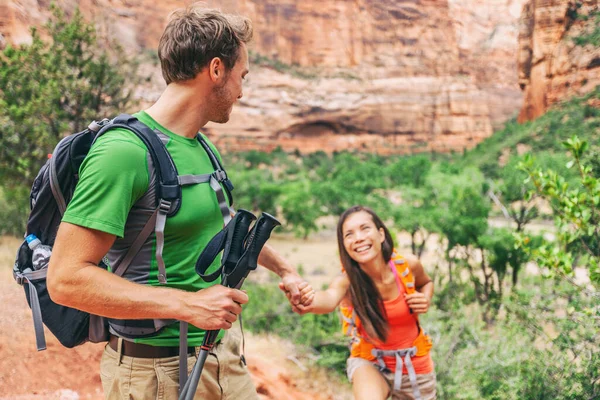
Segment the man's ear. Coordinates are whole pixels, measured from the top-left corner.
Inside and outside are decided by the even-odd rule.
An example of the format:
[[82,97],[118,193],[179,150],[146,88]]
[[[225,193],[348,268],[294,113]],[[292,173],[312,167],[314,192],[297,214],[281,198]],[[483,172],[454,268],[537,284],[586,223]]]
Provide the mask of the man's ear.
[[209,76],[212,82],[216,83],[220,83],[224,79],[225,75],[225,66],[223,62],[219,57],[214,57],[209,64]]

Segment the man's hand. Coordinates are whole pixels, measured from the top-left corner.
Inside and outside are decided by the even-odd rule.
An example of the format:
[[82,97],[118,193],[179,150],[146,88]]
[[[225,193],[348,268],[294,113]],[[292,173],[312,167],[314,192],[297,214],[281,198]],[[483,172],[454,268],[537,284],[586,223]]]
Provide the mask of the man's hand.
[[281,281],[279,285],[280,289],[284,291],[287,297],[288,292],[289,294],[288,299],[293,306],[301,304],[301,290],[309,284],[305,280],[298,275],[294,273],[288,273],[283,275]]
[[419,292],[415,292],[415,293],[408,295],[405,294],[405,298],[408,305],[412,311],[416,314],[423,314],[427,312],[429,308],[430,302],[425,294]]
[[297,286],[300,292],[300,302],[296,304],[292,302],[292,296],[290,292],[286,290],[282,282],[279,283],[279,288],[284,292],[290,303],[293,311],[294,312],[301,315],[308,313],[312,310],[311,305],[313,301],[315,296],[315,292],[311,285],[308,282],[304,281]]
[[237,321],[237,316],[241,313],[242,309],[241,305],[248,302],[248,295],[242,291],[230,288],[220,285],[215,285],[191,294],[185,297],[185,306],[189,313],[185,320],[189,323],[199,328],[206,330],[227,329],[231,328],[233,322]]

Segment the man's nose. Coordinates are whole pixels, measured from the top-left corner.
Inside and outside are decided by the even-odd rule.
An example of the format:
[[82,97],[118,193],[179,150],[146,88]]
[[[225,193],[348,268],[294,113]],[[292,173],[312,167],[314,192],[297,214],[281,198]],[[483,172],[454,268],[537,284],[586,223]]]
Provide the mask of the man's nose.
[[243,96],[243,92],[240,92],[239,96],[237,98],[238,100],[242,98]]

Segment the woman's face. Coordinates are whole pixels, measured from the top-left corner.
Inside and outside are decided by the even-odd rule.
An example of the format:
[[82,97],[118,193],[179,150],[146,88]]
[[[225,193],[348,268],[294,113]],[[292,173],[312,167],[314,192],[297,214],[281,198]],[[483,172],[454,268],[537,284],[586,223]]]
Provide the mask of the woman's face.
[[364,264],[374,260],[381,255],[382,244],[385,240],[385,236],[383,228],[377,228],[370,214],[365,211],[359,211],[347,217],[342,226],[343,243],[346,250],[351,258],[360,264]]

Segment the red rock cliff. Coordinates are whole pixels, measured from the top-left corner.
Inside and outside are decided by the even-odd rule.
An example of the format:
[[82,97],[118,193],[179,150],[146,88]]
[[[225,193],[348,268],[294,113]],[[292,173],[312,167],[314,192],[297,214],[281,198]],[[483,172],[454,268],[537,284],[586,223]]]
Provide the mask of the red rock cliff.
[[599,29],[600,23],[599,4],[598,0],[581,0],[577,1],[559,0],[530,0],[524,7],[520,21],[518,64],[519,62],[519,83],[525,94],[524,104],[519,115],[520,122],[537,118],[545,112],[550,105],[571,96],[585,93],[600,84],[600,46],[585,39]]
[[[227,125],[210,125],[207,130],[221,145],[234,149],[285,147],[308,151],[319,149],[331,151],[352,147],[387,153],[433,150],[443,151],[467,149],[492,133],[492,126],[497,126],[519,110],[521,98],[518,88],[515,55],[518,12],[525,0],[380,0],[376,1],[310,0],[299,2],[291,0],[225,0],[209,2],[226,10],[248,15],[254,21],[255,39],[252,51],[295,67],[278,72],[270,68],[253,68],[243,99]],[[172,0],[157,2],[142,0],[58,0],[59,4],[68,10],[79,4],[86,16],[94,20],[103,32],[108,32],[134,51],[155,48],[169,11],[184,3]],[[9,0],[0,7],[0,29],[5,41],[22,42],[27,40],[27,26],[41,24],[48,16],[48,2],[40,0]],[[139,90],[144,101],[153,101],[163,88],[159,73],[155,73],[155,86]],[[294,71],[305,74],[301,80]]]

